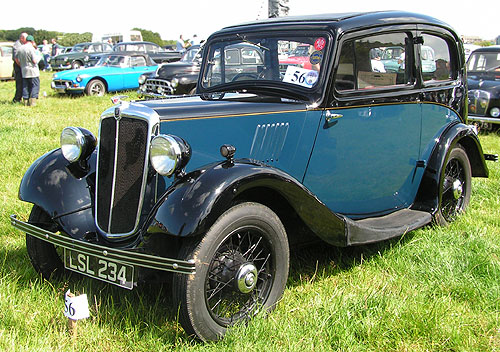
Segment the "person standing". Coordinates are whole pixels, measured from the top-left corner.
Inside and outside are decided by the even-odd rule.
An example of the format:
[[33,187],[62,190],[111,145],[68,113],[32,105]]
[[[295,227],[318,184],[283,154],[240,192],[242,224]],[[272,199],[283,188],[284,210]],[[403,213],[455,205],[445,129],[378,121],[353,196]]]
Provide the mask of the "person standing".
[[52,38],[51,41],[52,45],[51,52],[51,57],[55,57],[56,56],[59,54],[59,45],[57,43],[55,38]]
[[26,39],[28,41],[17,51],[16,60],[21,68],[23,80],[23,92],[22,97],[25,105],[35,106],[38,98],[40,86],[40,75],[38,63],[41,59],[41,53],[36,49],[36,45],[34,41],[34,37],[32,35],[28,35]]
[[49,69],[49,59],[51,52],[51,47],[46,39],[45,40],[44,38],[43,43],[41,50],[43,56],[44,66],[44,71]]
[[23,81],[21,69],[20,65],[16,61],[16,55],[19,49],[26,43],[26,39],[28,34],[24,32],[20,34],[20,35],[18,40],[14,43],[13,47],[12,56],[14,72],[16,87],[15,95],[12,101],[14,103],[19,103],[22,99]]

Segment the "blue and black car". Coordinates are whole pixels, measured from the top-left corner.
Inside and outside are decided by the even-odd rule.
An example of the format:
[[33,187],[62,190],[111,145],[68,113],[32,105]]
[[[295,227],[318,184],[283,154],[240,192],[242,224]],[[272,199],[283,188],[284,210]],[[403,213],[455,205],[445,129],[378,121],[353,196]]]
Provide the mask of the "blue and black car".
[[[447,225],[468,208],[472,190],[471,177],[488,177],[488,170],[476,130],[467,124],[467,95],[464,53],[460,38],[448,25],[434,18],[412,13],[391,11],[277,18],[227,27],[211,35],[205,45],[195,96],[175,96],[159,100],[123,101],[102,112],[98,136],[80,127],[67,127],[61,133],[61,148],[49,152],[34,162],[20,183],[19,198],[34,205],[29,219],[12,218],[12,224],[27,233],[27,251],[36,270],[45,277],[70,270],[129,289],[150,279],[173,280],[172,302],[179,306],[179,320],[186,331],[204,340],[220,339],[233,324],[245,322],[259,311],[273,309],[284,292],[289,268],[289,246],[317,237],[334,246],[354,246],[393,238],[432,223]],[[397,71],[386,71],[371,54],[387,48],[402,48]],[[306,64],[286,59],[297,47],[304,48]],[[423,70],[422,46],[432,49],[434,62]],[[242,46],[250,49],[236,53]]]

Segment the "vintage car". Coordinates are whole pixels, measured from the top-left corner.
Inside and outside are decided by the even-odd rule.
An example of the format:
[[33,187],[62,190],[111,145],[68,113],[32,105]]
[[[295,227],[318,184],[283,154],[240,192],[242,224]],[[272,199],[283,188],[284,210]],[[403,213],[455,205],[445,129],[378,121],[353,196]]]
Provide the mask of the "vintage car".
[[96,43],[81,43],[77,44],[72,48],[70,52],[60,54],[54,57],[50,58],[49,62],[52,70],[56,70],[77,69],[83,66],[88,66],[89,56],[98,53],[106,53],[112,51],[112,45],[105,43],[98,42]]
[[89,95],[94,95],[101,96],[108,92],[118,91],[138,88],[138,78],[143,74],[150,72],[154,72],[158,65],[152,61],[147,54],[135,52],[114,52],[102,56],[99,62],[93,67],[84,68],[56,73],[53,76],[51,86],[57,93],[67,93],[78,94],[85,93]]
[[289,65],[297,66],[308,69],[311,69],[312,65],[310,61],[310,53],[309,51],[311,46],[306,44],[299,44],[287,54],[286,57],[280,59],[280,64],[288,66]]
[[113,51],[136,51],[146,53],[150,56],[152,60],[159,64],[166,62],[171,62],[180,61],[182,54],[177,51],[166,50],[157,44],[150,42],[146,42],[132,41],[130,42],[123,42],[113,45]]
[[0,80],[4,80],[11,79],[14,77],[12,56],[13,46],[14,43],[10,42],[0,42]]
[[489,129],[498,128],[500,123],[500,46],[491,46],[478,49],[472,52],[467,62],[468,78],[468,83],[469,113],[472,115],[470,119],[481,123],[484,129]]
[[[316,238],[337,246],[361,245],[396,237],[432,223],[448,225],[468,207],[472,191],[471,177],[488,177],[485,156],[474,128],[467,124],[467,97],[464,55],[460,38],[448,25],[431,17],[406,12],[382,11],[370,13],[332,14],[271,19],[227,27],[211,35],[205,44],[196,95],[157,100],[122,101],[102,113],[98,137],[84,128],[70,126],[61,131],[61,148],[48,152],[35,161],[21,181],[19,198],[34,205],[29,220],[11,216],[12,225],[27,233],[27,251],[35,269],[45,278],[69,270],[129,289],[149,280],[172,280],[172,301],[185,331],[207,341],[220,338],[232,325],[247,321],[258,312],[274,308],[285,290],[289,267],[289,246]],[[371,67],[370,49],[380,47],[405,47],[405,64],[401,72],[374,72]],[[420,53],[423,43],[433,47],[437,59],[447,62],[448,74],[426,79],[421,71]],[[280,64],[281,49],[300,45],[309,44],[311,68]],[[248,44],[255,49],[254,64],[248,67],[239,61],[226,59]]]
[[194,94],[200,70],[202,56],[201,54],[200,45],[194,45],[187,50],[183,55],[180,61],[161,64],[154,73],[142,75],[139,79],[139,88],[138,93],[140,97],[148,98],[161,98],[175,94]]

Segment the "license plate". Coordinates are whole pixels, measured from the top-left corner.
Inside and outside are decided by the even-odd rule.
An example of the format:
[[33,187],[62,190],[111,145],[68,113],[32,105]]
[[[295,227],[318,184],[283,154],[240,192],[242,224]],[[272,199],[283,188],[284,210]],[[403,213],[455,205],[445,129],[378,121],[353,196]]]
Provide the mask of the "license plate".
[[81,253],[65,248],[64,251],[64,260],[65,268],[97,279],[103,281],[114,284],[127,289],[133,289],[134,267],[131,265],[125,264],[95,256]]

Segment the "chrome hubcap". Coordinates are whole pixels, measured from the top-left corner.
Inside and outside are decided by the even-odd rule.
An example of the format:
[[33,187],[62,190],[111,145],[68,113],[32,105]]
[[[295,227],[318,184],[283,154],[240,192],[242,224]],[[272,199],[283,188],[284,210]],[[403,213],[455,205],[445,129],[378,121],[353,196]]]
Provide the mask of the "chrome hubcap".
[[463,193],[463,186],[461,181],[457,179],[457,180],[454,181],[452,187],[454,199],[459,200]]
[[255,287],[257,283],[257,279],[258,273],[256,268],[253,264],[249,263],[244,263],[246,264],[241,265],[239,269],[236,274],[236,282],[238,290],[243,293],[248,293],[252,291]]

